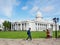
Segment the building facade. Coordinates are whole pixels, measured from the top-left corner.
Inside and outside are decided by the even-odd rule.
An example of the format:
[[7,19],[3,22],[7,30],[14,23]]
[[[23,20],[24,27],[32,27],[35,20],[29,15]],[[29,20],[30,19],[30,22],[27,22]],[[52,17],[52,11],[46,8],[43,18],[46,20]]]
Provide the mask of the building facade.
[[[43,18],[40,12],[37,12],[37,14],[34,20],[28,20],[17,22],[12,22],[11,25],[11,30],[28,30],[28,28],[31,28],[31,31],[42,31],[47,29],[50,28],[53,30],[55,30],[55,25],[53,21],[54,20],[47,20],[43,19]],[[57,30],[59,30],[59,25],[57,23]]]

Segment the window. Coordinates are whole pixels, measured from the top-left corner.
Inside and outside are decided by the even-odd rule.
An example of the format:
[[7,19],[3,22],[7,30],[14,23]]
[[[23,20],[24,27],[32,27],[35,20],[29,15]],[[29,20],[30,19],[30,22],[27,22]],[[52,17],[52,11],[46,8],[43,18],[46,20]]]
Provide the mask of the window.
[[39,27],[39,22],[38,25]]
[[19,26],[21,25],[19,24],[18,24]]

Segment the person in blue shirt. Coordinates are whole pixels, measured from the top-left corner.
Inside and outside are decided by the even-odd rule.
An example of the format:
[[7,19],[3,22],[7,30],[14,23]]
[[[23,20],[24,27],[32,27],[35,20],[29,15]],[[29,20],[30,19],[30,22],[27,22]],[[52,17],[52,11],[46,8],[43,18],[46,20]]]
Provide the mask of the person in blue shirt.
[[29,31],[28,29],[27,34],[28,36],[26,40],[30,39],[31,41],[32,39],[31,34],[31,30],[30,32],[31,28],[29,28]]

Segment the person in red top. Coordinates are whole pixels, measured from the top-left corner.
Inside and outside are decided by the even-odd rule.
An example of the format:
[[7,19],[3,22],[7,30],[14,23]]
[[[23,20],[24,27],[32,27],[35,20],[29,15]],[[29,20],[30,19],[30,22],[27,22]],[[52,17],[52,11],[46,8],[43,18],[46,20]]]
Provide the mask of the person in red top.
[[46,34],[47,32],[47,38],[50,38],[50,33],[48,29],[47,30]]

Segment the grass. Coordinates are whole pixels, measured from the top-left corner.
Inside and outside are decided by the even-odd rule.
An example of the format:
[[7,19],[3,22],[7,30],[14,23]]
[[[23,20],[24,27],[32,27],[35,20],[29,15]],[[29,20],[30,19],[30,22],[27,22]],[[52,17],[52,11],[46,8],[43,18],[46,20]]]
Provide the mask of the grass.
[[25,31],[8,31],[4,32],[0,32],[0,38],[25,38],[27,36]]
[[[12,39],[16,38],[14,39],[21,38],[19,39],[23,38],[27,38],[27,36],[26,31],[7,31],[3,32],[5,31],[0,31],[0,38],[14,38]],[[32,38],[45,38],[46,36],[46,32],[42,31],[35,31],[33,32],[34,31],[31,32]],[[55,32],[53,32],[53,37],[55,37]],[[58,35],[60,35],[60,31],[58,31]]]

